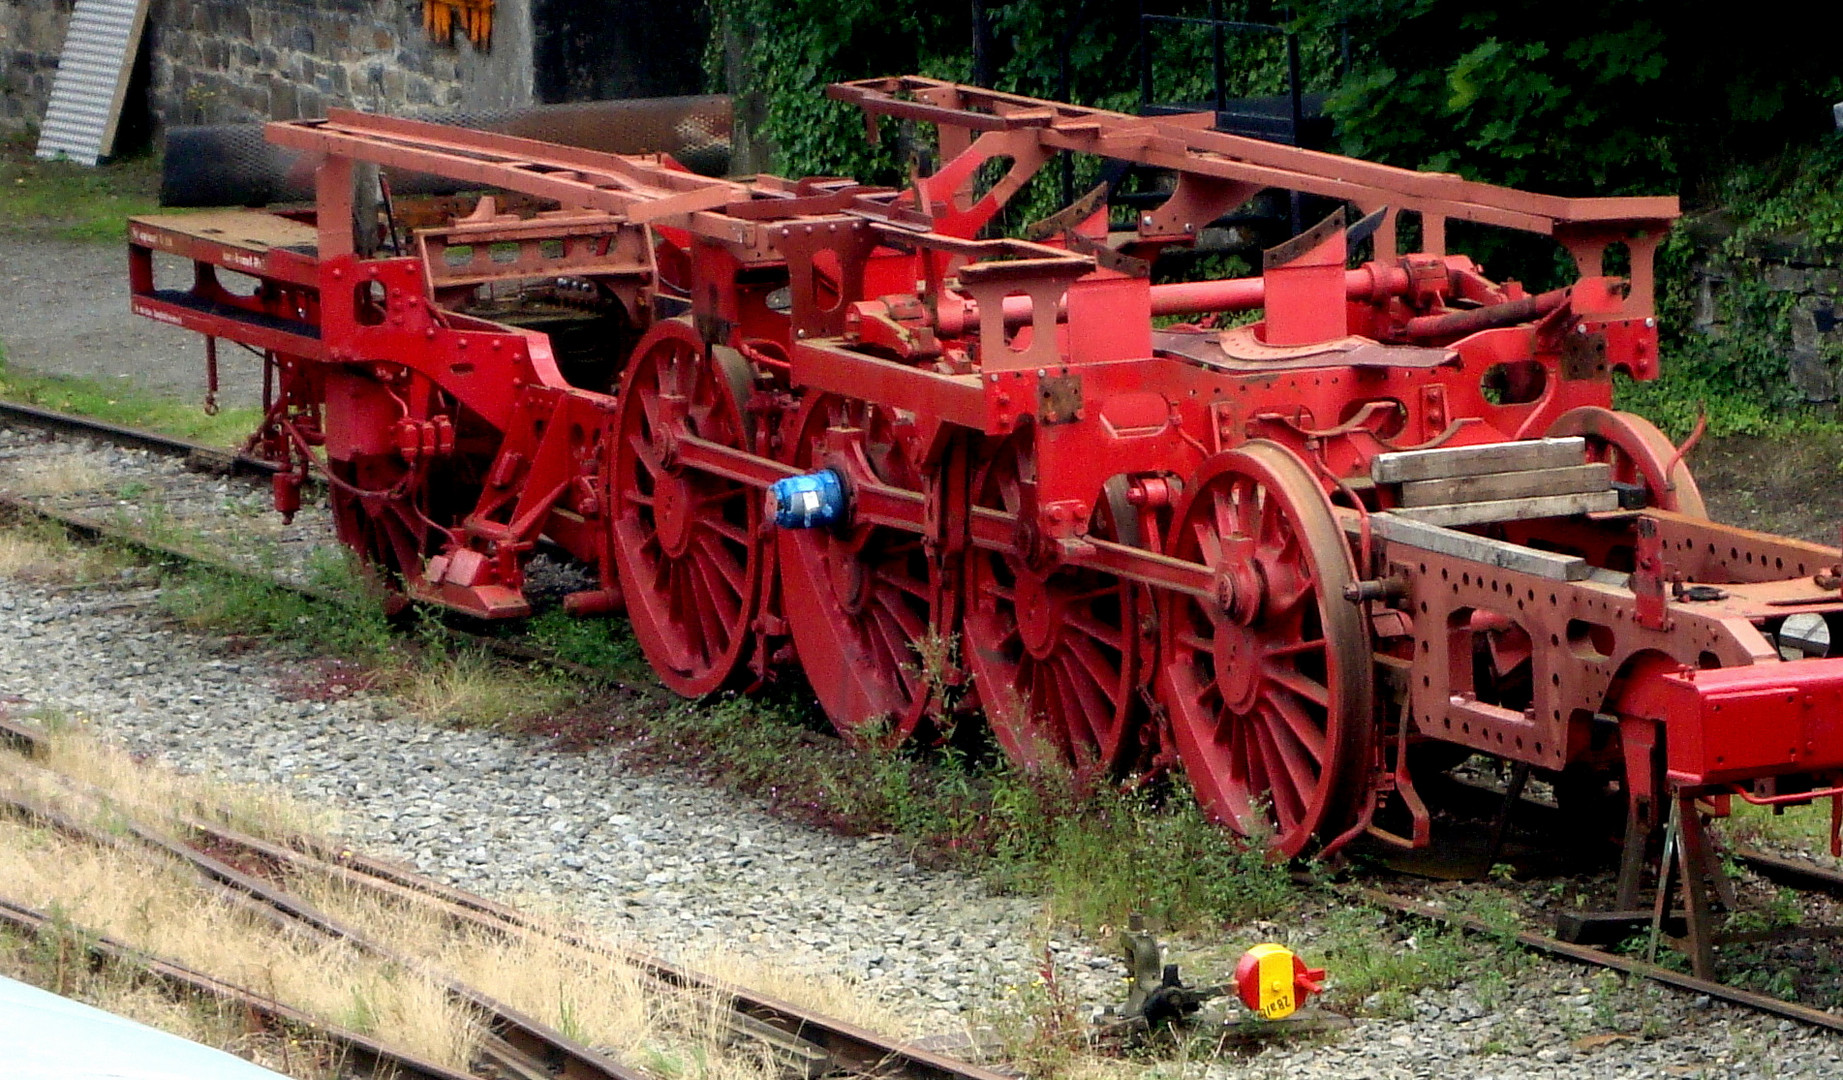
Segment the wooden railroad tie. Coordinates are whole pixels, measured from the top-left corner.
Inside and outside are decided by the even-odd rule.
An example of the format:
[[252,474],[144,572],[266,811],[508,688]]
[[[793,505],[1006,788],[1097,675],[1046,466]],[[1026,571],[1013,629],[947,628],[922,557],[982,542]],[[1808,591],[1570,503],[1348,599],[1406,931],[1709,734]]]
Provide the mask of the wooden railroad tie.
[[1376,483],[1398,485],[1399,499],[1394,515],[1431,525],[1448,526],[1562,516],[1618,509],[1619,503],[1608,464],[1587,462],[1584,438],[1569,437],[1381,454],[1372,461],[1371,477]]

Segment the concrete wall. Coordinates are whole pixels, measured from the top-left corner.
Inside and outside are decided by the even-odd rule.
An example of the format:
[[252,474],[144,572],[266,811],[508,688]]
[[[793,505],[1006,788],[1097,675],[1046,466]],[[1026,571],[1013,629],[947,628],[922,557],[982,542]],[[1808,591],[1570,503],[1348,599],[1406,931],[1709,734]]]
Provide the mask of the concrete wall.
[[0,0],[0,134],[14,133],[37,127],[50,96],[51,84],[74,0]]

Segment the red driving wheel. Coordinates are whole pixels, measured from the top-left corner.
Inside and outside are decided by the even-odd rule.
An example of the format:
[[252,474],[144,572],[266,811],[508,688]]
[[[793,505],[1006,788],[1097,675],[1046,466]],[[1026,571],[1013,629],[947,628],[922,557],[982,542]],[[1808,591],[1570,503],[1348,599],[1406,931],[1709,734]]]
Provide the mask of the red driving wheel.
[[1675,447],[1654,424],[1635,414],[1593,406],[1580,406],[1560,415],[1547,432],[1548,437],[1584,436],[1589,462],[1610,462],[1614,481],[1645,486],[1649,506],[1700,518],[1708,518],[1705,502],[1686,462],[1679,458]]
[[[857,523],[841,529],[788,529],[778,532],[777,545],[785,613],[800,661],[819,701],[836,729],[847,739],[893,745],[910,737],[931,707],[949,657],[945,645],[929,648],[937,572],[920,535],[891,527]],[[829,395],[814,400],[800,414],[789,450],[791,463],[802,470],[834,467],[852,482],[867,479],[893,487],[921,491],[922,477],[890,410]]]
[[1183,764],[1197,796],[1211,815],[1289,858],[1350,828],[1367,801],[1373,737],[1371,647],[1359,607],[1343,595],[1356,577],[1348,545],[1319,484],[1293,453],[1274,443],[1255,441],[1207,461],[1175,514],[1168,554],[1210,567],[1220,582],[1216,598],[1169,594],[1158,688]]
[[758,535],[760,497],[747,485],[685,466],[677,455],[678,438],[689,436],[735,449],[753,450],[751,426],[744,408],[751,386],[750,368],[740,355],[721,346],[709,351],[688,322],[671,320],[656,324],[637,345],[620,390],[613,477],[612,542],[632,629],[651,665],[669,688],[685,696],[702,696],[723,687],[746,661],[759,602],[762,555]]
[[[978,550],[969,555],[964,633],[966,658],[992,731],[1013,761],[1028,768],[1054,761],[1070,769],[1079,785],[1104,781],[1118,766],[1137,714],[1136,674],[1140,660],[1139,627],[1143,606],[1141,590],[1107,573],[1060,566],[1036,567],[1030,558],[1014,553]],[[978,506],[1016,514],[1027,501],[1023,493],[1037,481],[1028,435],[1007,440],[995,453],[975,485]],[[1100,538],[1121,539],[1137,525],[1136,515],[1123,499],[1103,496],[1091,531]]]

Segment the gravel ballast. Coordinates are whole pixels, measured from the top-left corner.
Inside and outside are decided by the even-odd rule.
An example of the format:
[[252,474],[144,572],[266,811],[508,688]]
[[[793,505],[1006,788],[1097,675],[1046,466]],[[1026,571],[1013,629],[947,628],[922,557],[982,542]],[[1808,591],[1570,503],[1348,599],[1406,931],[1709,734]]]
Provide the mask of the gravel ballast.
[[[947,1032],[977,1020],[1012,987],[1034,978],[1047,944],[1086,1004],[1116,1000],[1124,970],[1111,955],[1048,926],[1033,900],[993,895],[975,878],[916,866],[895,840],[845,838],[775,819],[750,800],[668,771],[625,769],[618,748],[565,753],[539,739],[420,720],[388,696],[362,691],[329,700],[291,700],[303,662],[260,649],[236,649],[178,628],[159,611],[157,588],[137,581],[73,590],[0,579],[0,690],[16,714],[42,709],[87,722],[131,747],[186,770],[281,786],[300,798],[337,805],[356,843],[471,889],[517,901],[548,897],[608,931],[670,956],[715,944],[811,970],[842,973],[922,1019],[924,1029]],[[1647,984],[1623,982],[1579,968],[1529,959],[1500,987],[1426,991],[1411,1003],[1414,1020],[1365,1017],[1340,1037],[1181,1066],[1186,1076],[1489,1077],[1831,1076],[1843,1074],[1843,1041],[1826,1034]]]

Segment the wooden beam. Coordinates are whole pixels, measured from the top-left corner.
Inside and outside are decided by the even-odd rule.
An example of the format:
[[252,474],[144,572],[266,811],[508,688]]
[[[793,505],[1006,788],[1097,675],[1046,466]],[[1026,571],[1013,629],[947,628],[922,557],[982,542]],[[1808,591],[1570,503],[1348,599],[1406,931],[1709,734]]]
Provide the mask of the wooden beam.
[[1372,461],[1371,476],[1377,483],[1398,483],[1440,478],[1475,476],[1493,473],[1585,465],[1585,440],[1580,437],[1516,441],[1475,446],[1445,447],[1428,450],[1408,451],[1380,454]]
[[[1421,549],[1510,571],[1562,582],[1584,580],[1591,574],[1592,568],[1580,557],[1547,552],[1504,541],[1469,534],[1401,516],[1399,512],[1373,513],[1370,519],[1373,533],[1391,544]],[[1346,530],[1354,532],[1358,528],[1353,514],[1346,522]]]
[[1590,492],[1516,499],[1444,504],[1391,511],[1397,515],[1430,524],[1446,526],[1569,516],[1618,509],[1618,493],[1609,491]]
[[1612,489],[1610,465],[1603,463],[1487,474],[1467,477],[1450,477],[1401,483],[1400,504],[1406,507],[1418,507],[1449,503],[1500,500],[1607,490]]

